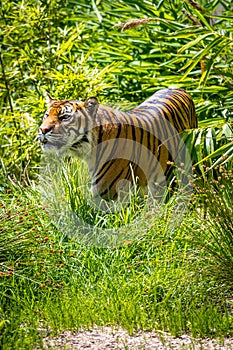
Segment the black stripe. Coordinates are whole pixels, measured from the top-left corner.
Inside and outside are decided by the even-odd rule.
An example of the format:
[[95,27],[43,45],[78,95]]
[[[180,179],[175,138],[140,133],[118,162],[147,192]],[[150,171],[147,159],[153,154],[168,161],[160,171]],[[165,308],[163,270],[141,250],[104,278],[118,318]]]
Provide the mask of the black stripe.
[[107,193],[108,195],[110,191],[114,185],[121,176],[125,169],[122,169],[121,171],[114,179],[105,191],[100,194],[101,197],[102,195],[102,197],[106,195]]
[[97,144],[100,144],[102,142],[103,132],[103,127],[101,124],[98,128],[99,133],[98,134]]
[[135,127],[133,125],[129,125],[131,126],[132,136],[132,140],[135,141],[137,140],[135,131]]
[[[98,172],[98,173],[94,175],[95,179],[95,182],[92,183],[93,185],[97,185],[102,178],[104,177],[111,167],[112,165],[112,161],[111,161],[104,163],[104,164]],[[102,171],[104,171],[104,173],[102,174],[101,175]],[[107,168],[104,170],[104,169],[107,165]]]

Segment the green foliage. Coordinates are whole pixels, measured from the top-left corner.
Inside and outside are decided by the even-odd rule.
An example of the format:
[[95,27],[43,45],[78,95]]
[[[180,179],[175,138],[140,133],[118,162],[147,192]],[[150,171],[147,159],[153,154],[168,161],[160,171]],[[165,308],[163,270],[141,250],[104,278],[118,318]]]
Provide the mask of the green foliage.
[[27,185],[35,176],[35,172],[40,160],[40,153],[39,144],[35,140],[35,136],[38,126],[36,122],[28,113],[21,114],[23,115],[17,114],[13,115],[9,114],[1,117],[0,141],[1,145],[1,151],[0,156],[2,176],[0,178],[0,187],[2,192],[5,185],[6,185],[8,177],[17,182],[18,181]]
[[[194,167],[195,172],[201,174],[204,180],[209,179],[213,179],[214,175],[216,176],[217,165],[221,164],[224,165],[226,169],[232,169],[233,145],[233,132],[232,127],[230,123],[226,123],[221,120],[220,124],[212,126],[208,119],[207,123],[203,123],[203,127],[193,130],[187,130],[183,138],[186,145],[191,155]],[[205,125],[209,125],[209,127],[205,127]]]
[[[57,90],[60,73],[65,75],[67,80],[73,81],[72,73],[76,74],[78,67],[82,70],[83,63],[92,69],[97,67],[106,69],[109,64],[116,63],[111,80],[115,82],[114,97],[111,88],[104,92],[107,96],[115,99],[124,98],[138,101],[139,94],[141,100],[151,94],[155,89],[173,84],[181,85],[199,95],[198,100],[207,101],[219,103],[220,99],[216,99],[218,92],[230,104],[231,74],[230,68],[232,39],[229,24],[230,18],[227,11],[220,16],[210,15],[217,7],[216,3],[208,4],[208,12],[202,13],[186,2],[174,1],[162,1],[157,7],[147,2],[133,3],[129,1],[113,3],[102,1],[98,4],[81,1],[77,4],[71,1],[65,5],[53,1],[45,5],[39,1],[33,2],[29,0],[25,3],[2,2],[2,40],[1,58],[5,68],[5,80],[3,84],[7,82],[9,89],[3,90],[3,102],[11,96],[12,107],[20,97],[25,102],[28,93],[41,96],[41,89]],[[150,23],[135,30],[120,32],[116,25],[120,22],[143,17],[157,17],[156,21]],[[84,86],[78,85],[76,90],[67,91],[67,98],[72,93],[82,94]],[[89,74],[89,83],[93,78],[94,74]],[[201,60],[205,66],[201,69],[200,64]],[[14,61],[13,70],[9,64]],[[192,15],[191,19],[187,14],[187,10]],[[226,9],[230,10],[226,3]]]

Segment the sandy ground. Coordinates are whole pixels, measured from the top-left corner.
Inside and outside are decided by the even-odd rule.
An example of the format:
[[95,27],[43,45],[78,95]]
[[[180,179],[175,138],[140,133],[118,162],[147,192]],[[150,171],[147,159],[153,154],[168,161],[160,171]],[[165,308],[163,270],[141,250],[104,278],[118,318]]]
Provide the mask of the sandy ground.
[[233,349],[233,338],[225,338],[224,340],[220,341],[209,339],[193,339],[187,335],[183,335],[180,337],[172,337],[165,333],[145,332],[140,332],[135,335],[129,335],[124,329],[114,329],[110,327],[94,327],[94,328],[77,332],[65,331],[58,336],[53,338],[48,337],[44,338],[44,349],[88,350],[103,350],[107,349],[126,350],[182,350],[228,350]]

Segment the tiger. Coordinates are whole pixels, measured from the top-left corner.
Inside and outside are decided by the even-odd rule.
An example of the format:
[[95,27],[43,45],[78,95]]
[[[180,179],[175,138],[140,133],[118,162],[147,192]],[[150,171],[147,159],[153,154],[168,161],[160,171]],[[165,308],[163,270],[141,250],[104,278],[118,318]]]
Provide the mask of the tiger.
[[156,92],[144,102],[129,111],[122,111],[99,103],[97,97],[91,96],[84,101],[76,100],[57,100],[48,95],[47,100],[48,107],[45,113],[38,135],[43,153],[53,153],[61,156],[66,154],[83,159],[87,164],[91,179],[91,192],[93,196],[99,196],[108,201],[117,199],[120,190],[126,191],[135,180],[138,187],[144,193],[149,189],[156,197],[156,192],[160,185],[166,183],[170,172],[171,165],[177,157],[182,133],[187,129],[197,128],[197,117],[193,101],[189,93],[180,88],[166,88]]

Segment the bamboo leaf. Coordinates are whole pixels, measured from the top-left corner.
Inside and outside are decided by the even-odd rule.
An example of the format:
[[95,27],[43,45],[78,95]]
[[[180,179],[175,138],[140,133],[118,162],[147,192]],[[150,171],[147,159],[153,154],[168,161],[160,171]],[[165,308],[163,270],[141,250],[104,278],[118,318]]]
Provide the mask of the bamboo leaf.
[[192,47],[193,47],[200,43],[201,41],[210,36],[213,36],[214,34],[213,32],[209,33],[210,32],[206,33],[197,37],[197,38],[191,41],[190,41],[178,50],[178,53],[181,53]]
[[97,6],[94,0],[92,0],[92,5],[95,12],[100,23],[101,21],[102,23],[102,16],[99,11]]
[[205,140],[205,148],[207,152],[207,154],[209,154],[213,153],[215,148],[214,146],[215,134],[215,130],[212,128],[208,128],[206,133]]
[[184,67],[181,68],[181,70],[185,70],[188,67],[182,79],[182,80],[186,78],[187,76],[200,61],[203,57],[209,53],[212,48],[217,46],[218,44],[224,42],[222,41],[226,41],[220,36],[215,39],[210,43],[202,50],[196,54],[192,60],[188,62],[187,63]]
[[[207,160],[219,157],[216,161],[212,164],[211,169],[215,167],[215,166],[219,164],[224,163],[228,160],[232,159],[233,147],[233,141],[230,142],[220,147],[216,150],[207,156],[199,160],[194,166],[195,166],[199,165]],[[227,155],[230,155],[229,158],[225,159]]]
[[214,30],[211,25],[210,25],[205,17],[199,10],[194,8],[195,9],[193,9],[196,14],[198,18],[208,29],[209,30],[213,32]]

